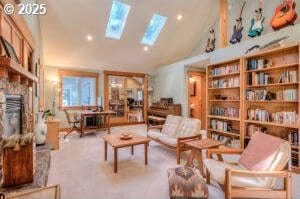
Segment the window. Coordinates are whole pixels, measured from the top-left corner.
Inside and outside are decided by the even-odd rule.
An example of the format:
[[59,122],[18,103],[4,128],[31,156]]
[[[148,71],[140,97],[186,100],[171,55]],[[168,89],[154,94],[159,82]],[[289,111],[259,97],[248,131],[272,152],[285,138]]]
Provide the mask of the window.
[[97,87],[98,81],[98,74],[96,73],[88,73],[84,72],[70,71],[62,70],[60,72],[61,84],[60,107],[79,107],[83,105],[84,106],[95,106],[96,104],[96,99],[98,91]]
[[167,20],[167,17],[154,13],[147,28],[142,39],[141,43],[145,45],[150,45],[152,46],[155,42],[159,35]]
[[117,1],[113,1],[109,19],[106,30],[106,37],[107,37],[115,39],[120,39],[124,28],[126,23],[127,18],[130,10],[130,6],[126,4]]

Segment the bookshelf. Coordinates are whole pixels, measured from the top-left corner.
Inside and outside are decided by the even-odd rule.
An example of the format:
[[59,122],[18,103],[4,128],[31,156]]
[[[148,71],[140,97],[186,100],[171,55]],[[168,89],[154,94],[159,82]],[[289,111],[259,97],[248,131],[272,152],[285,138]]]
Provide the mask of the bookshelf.
[[[230,147],[236,147],[245,148],[250,140],[254,131],[259,131],[273,135],[289,141],[291,144],[292,158],[290,164],[293,172],[300,173],[300,148],[299,144],[300,128],[300,65],[300,49],[299,44],[295,44],[247,55],[243,57],[222,62],[207,65],[207,131],[208,137],[215,139],[224,138],[238,140]],[[226,113],[232,108],[240,109],[238,116],[233,114],[234,110],[229,111],[230,115]],[[237,70],[231,70],[229,66],[238,66]],[[237,76],[239,79],[239,86],[234,83]]]
[[[242,126],[244,134],[244,146],[246,146],[255,131],[259,131],[274,135],[292,142],[296,135],[299,140],[299,115],[300,109],[299,102],[300,96],[299,92],[300,88],[299,81],[299,44],[278,48],[263,52],[250,55],[243,58],[244,68],[243,66],[244,79],[242,89],[244,93],[244,98],[240,100],[243,102],[243,113],[242,118],[243,124]],[[299,171],[300,156],[299,153],[299,141],[291,146],[292,156],[291,164],[293,171]]]
[[233,59],[228,61],[212,64],[207,67],[207,127],[208,137],[222,141],[226,141],[227,145],[231,147],[238,148],[243,148],[243,135],[241,131],[243,123],[241,121],[242,92],[241,88],[242,78],[243,73],[242,72],[242,59]]

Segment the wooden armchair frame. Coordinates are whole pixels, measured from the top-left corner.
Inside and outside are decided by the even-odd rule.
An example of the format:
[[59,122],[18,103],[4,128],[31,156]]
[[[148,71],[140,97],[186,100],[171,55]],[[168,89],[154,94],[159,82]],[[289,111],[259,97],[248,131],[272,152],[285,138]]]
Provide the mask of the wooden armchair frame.
[[[225,181],[224,185],[220,185],[224,192],[226,199],[237,198],[268,198],[272,199],[277,198],[284,198],[291,199],[291,174],[288,170],[278,171],[243,171],[230,169],[226,169],[225,174]],[[232,187],[231,181],[233,176],[246,177],[261,177],[284,178],[284,189],[275,189],[252,188]],[[244,151],[240,149],[218,148],[220,149],[208,149],[205,156],[209,159],[212,159],[213,154],[217,155],[219,161],[223,161],[222,154],[232,154],[239,155]],[[206,180],[207,184],[210,184],[210,174],[207,168],[206,170]]]
[[[81,132],[82,131],[81,126],[81,121],[82,119],[78,113],[70,113],[65,109],[63,110],[66,116],[68,123],[71,127],[69,131],[64,135],[64,139],[71,133],[74,131],[77,131],[80,135],[80,136],[82,135]],[[79,127],[76,125],[80,125]]]
[[[176,150],[177,162],[177,164],[180,164],[181,154],[181,152],[187,151],[191,149],[191,148],[184,143],[193,140],[202,139],[202,136],[200,132],[199,133],[199,134],[192,136],[177,138],[177,146],[175,147],[168,145],[164,143],[157,139],[154,139],[150,137],[147,137],[173,150]],[[149,126],[149,130],[152,129],[159,129],[161,131],[163,127],[163,125],[158,125],[154,126]]]

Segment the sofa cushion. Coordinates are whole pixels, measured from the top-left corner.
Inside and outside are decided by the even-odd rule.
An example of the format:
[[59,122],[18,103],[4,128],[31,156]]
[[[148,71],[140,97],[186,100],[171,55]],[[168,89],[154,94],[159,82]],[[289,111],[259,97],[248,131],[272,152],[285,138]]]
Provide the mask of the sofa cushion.
[[158,140],[160,137],[168,136],[166,134],[162,134],[158,129],[152,129],[148,131],[147,134],[150,138]]
[[196,135],[200,133],[201,123],[199,119],[189,118],[183,118],[181,123],[178,129],[176,136],[177,138],[182,137],[187,137]]
[[175,137],[176,135],[177,130],[180,124],[181,124],[182,118],[183,117],[171,115],[168,115],[166,119],[165,124],[164,124],[161,132],[163,133],[161,134],[165,134],[169,136],[170,137]]
[[169,145],[170,146],[177,147],[177,138],[174,138],[166,136],[161,136],[163,137],[159,137],[159,140],[165,144]]
[[208,193],[208,188],[205,182],[201,176],[193,169],[189,167],[181,167],[177,168],[173,168],[168,170],[169,192],[170,199],[171,198],[208,198],[209,192]]
[[[212,159],[204,159],[204,164],[207,169],[210,173],[213,179],[217,181],[219,183],[223,185],[224,185],[225,181],[225,170],[227,169],[240,170],[246,170],[246,168],[245,168],[241,165],[232,164]],[[250,177],[252,178],[233,176],[231,180],[232,186],[238,187],[259,188],[271,188],[267,185],[268,183],[266,179],[267,178],[262,178],[254,177],[256,178]]]
[[250,170],[259,171],[265,171],[269,169],[277,154],[278,153],[280,144],[284,141],[280,139],[280,138],[263,133],[256,132],[251,138],[251,140],[239,159],[239,163],[245,167]]

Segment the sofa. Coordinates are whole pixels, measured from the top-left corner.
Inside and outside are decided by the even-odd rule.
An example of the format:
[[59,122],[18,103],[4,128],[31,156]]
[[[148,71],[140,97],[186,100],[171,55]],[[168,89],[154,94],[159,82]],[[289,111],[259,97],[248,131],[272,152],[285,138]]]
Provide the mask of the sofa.
[[189,118],[185,118],[180,116],[168,115],[164,124],[165,125],[154,126],[150,126],[147,133],[147,137],[171,149],[176,150],[177,156],[177,164],[180,164],[180,156],[181,152],[186,151],[191,149],[184,144],[187,140],[201,139],[200,129],[201,127],[201,122],[199,119]]

